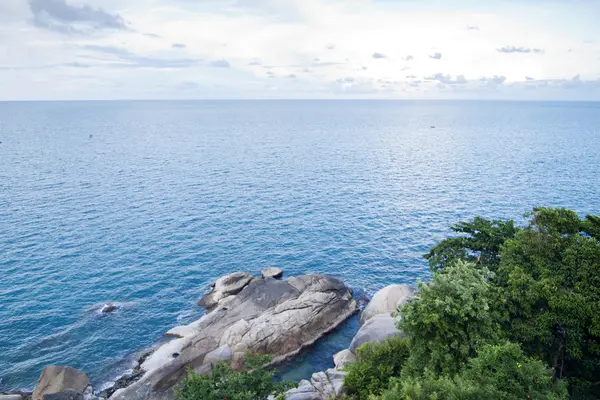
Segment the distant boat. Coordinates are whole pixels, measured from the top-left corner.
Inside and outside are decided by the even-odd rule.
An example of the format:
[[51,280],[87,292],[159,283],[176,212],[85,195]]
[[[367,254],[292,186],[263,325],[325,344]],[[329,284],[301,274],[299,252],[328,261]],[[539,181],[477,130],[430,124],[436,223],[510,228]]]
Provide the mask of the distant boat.
[[431,124],[430,129],[434,129],[435,127],[436,126],[432,125]]
[[93,135],[91,134],[90,133],[89,138],[93,138]]

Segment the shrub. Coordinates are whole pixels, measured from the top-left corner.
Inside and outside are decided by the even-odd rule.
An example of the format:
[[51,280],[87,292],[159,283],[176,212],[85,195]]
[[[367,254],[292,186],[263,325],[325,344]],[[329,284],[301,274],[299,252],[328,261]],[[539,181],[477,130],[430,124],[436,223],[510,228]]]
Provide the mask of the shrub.
[[420,283],[416,295],[417,299],[405,304],[400,311],[401,318],[398,328],[407,334],[409,339],[410,357],[407,364],[414,375],[423,372],[426,368],[437,374],[455,374],[467,363],[468,359],[476,355],[476,350],[482,345],[498,341],[501,336],[500,328],[503,317],[497,310],[498,299],[494,288],[487,280],[493,275],[486,269],[475,268],[473,264],[460,261],[434,273],[432,283]]
[[202,376],[192,372],[182,382],[180,386],[175,389],[175,400],[260,400],[265,399],[270,395],[278,396],[296,385],[289,382],[273,382],[274,371],[268,371],[262,367],[268,360],[262,357],[249,357],[245,365],[249,370],[241,372],[233,371],[227,363],[223,362],[214,366],[210,375]]
[[421,376],[405,376],[394,380],[393,387],[382,395],[382,400],[439,400],[443,399],[454,400],[562,400],[567,399],[568,395],[565,381],[552,381],[552,373],[543,362],[527,358],[517,344],[507,342],[501,345],[487,345],[482,348],[476,357],[470,360],[466,368],[452,377],[445,375],[438,376],[427,369]]
[[379,395],[388,388],[390,377],[399,376],[403,364],[408,355],[408,346],[407,339],[397,336],[395,336],[382,343],[367,343],[361,346],[357,351],[357,360],[353,363],[346,366],[345,369],[348,373],[344,379],[345,387],[350,398],[361,400],[367,400],[371,394]]

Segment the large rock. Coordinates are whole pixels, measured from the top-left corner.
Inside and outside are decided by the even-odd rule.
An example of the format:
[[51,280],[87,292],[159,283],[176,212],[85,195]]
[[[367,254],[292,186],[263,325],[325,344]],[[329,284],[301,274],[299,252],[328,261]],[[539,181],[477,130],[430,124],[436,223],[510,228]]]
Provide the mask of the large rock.
[[277,279],[282,277],[283,275],[283,270],[279,268],[273,267],[267,267],[269,268],[264,268],[261,272],[261,274],[263,278],[267,278],[271,277]]
[[296,354],[336,327],[356,311],[357,305],[348,288],[340,280],[322,275],[305,275],[282,280],[270,278],[254,280],[242,289],[226,307],[219,307],[189,327],[176,329],[177,338],[160,347],[144,361],[140,368],[146,373],[141,379],[125,389],[120,390],[111,395],[111,400],[159,400],[172,398],[172,389],[186,374],[189,368],[202,373],[208,373],[211,369],[204,367],[213,362],[215,354],[234,354],[244,352],[274,355],[274,364]]
[[352,353],[356,354],[356,350],[363,344],[368,342],[379,343],[383,342],[388,338],[393,336],[402,335],[402,332],[397,329],[396,324],[396,320],[388,314],[379,314],[369,319],[359,330],[351,342],[349,349]]
[[361,326],[372,317],[381,314],[390,314],[397,310],[398,306],[410,300],[413,294],[413,291],[410,286],[394,284],[386,287],[378,291],[373,297],[361,314],[360,321]]
[[230,296],[238,293],[249,284],[252,279],[251,275],[245,272],[236,272],[219,278],[215,283],[211,292],[206,295],[200,300],[200,304],[204,306],[208,309],[211,309],[217,306],[223,300]]
[[38,382],[32,396],[32,400],[43,400],[43,395],[56,393],[71,389],[76,391],[83,392],[88,385],[89,378],[86,374],[68,366],[49,366],[44,368],[38,380]]
[[356,359],[356,355],[349,350],[348,348],[337,353],[333,356],[334,366],[335,364],[335,369],[339,370],[343,370],[344,367],[349,364],[355,361]]

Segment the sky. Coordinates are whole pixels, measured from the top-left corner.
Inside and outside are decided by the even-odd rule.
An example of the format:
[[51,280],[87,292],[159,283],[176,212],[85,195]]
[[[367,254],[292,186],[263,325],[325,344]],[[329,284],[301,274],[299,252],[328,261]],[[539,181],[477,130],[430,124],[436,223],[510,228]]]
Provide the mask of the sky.
[[331,98],[408,99],[600,100],[600,0],[181,0],[0,0],[0,100],[209,99],[327,99]]

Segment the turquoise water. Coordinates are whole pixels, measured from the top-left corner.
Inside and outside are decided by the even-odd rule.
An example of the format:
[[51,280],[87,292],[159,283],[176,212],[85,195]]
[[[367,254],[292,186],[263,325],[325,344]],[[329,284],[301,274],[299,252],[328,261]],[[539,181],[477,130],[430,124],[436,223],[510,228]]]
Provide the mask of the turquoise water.
[[[283,267],[288,275],[325,272],[342,278],[360,293],[370,294],[390,282],[414,283],[417,278],[428,278],[428,268],[420,254],[449,233],[448,225],[476,215],[517,218],[536,205],[565,206],[583,213],[600,213],[600,103],[406,102],[364,101],[202,101],[194,102],[86,102],[0,103],[0,390],[32,387],[44,364],[68,364],[87,371],[97,386],[129,368],[134,353],[156,343],[169,327],[194,320],[203,313],[194,303],[216,277],[239,269],[255,273],[267,266]],[[298,376],[329,366],[331,353],[347,346],[357,322],[352,321],[304,357]],[[110,301],[122,305],[118,313],[101,316],[98,307]]]

